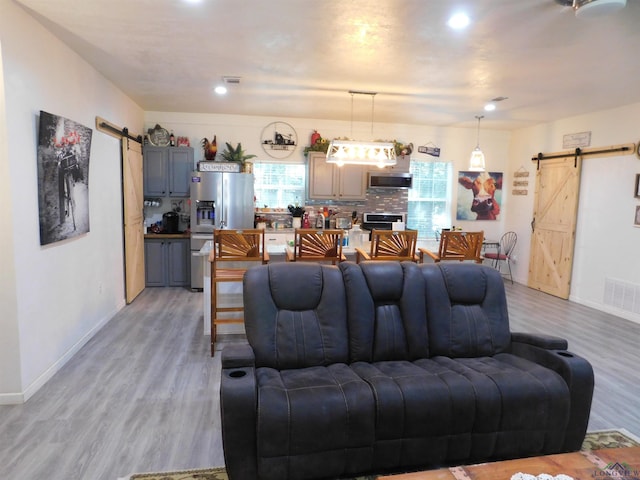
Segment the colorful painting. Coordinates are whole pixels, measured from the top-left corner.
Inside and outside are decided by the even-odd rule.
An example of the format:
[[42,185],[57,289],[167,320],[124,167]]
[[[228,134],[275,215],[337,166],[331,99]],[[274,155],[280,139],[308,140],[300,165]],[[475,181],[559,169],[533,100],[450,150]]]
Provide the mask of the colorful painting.
[[39,141],[37,154],[40,236],[41,246],[84,234],[89,232],[89,194],[88,187],[89,163],[92,134],[91,129],[71,120],[42,111],[41,110],[39,122]]
[[460,171],[458,175],[457,211],[456,220],[495,220],[499,219],[502,196],[503,172],[482,172]]

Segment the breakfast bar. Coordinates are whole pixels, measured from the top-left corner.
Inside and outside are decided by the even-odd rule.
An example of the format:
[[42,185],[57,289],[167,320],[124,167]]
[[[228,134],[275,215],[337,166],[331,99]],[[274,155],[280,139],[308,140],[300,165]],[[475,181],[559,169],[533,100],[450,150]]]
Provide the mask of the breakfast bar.
[[[201,249],[192,254],[201,258],[203,274],[203,289],[202,296],[203,318],[203,332],[205,336],[211,334],[211,265],[209,258],[213,245],[213,240],[208,240]],[[271,262],[285,261],[285,249],[293,242],[294,234],[294,229],[279,229],[276,233],[268,230],[265,234],[265,246],[270,256]],[[241,300],[242,293],[240,285],[228,284],[220,287],[220,291],[232,302],[236,303]],[[243,325],[233,324],[220,326],[221,333],[240,334],[244,333]],[[434,239],[419,239],[416,246],[433,249],[438,247],[438,241]],[[349,261],[355,261],[355,245],[351,243],[343,247],[343,252]],[[363,236],[360,248],[368,249],[370,244],[365,238],[369,232],[361,232]]]

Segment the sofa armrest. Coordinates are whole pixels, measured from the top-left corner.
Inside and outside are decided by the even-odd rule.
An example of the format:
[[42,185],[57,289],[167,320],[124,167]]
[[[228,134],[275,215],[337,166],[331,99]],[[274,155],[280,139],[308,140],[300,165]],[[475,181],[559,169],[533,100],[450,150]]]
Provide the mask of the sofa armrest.
[[230,478],[241,480],[257,479],[257,448],[256,425],[257,397],[257,386],[254,355],[250,345],[240,345],[229,345],[224,348],[222,354],[222,369],[220,391],[220,407],[222,426],[225,464]]
[[512,342],[519,342],[539,347],[544,349],[565,350],[568,348],[568,344],[566,340],[562,338],[550,335],[536,334],[521,332],[511,332],[511,338]]
[[570,418],[567,425],[565,439],[563,447],[565,451],[576,451],[580,449],[587,429],[590,412],[594,386],[594,374],[591,364],[585,359],[564,349],[549,349],[523,342],[512,341],[512,353],[552,370],[559,374],[565,381],[569,390],[571,406]]
[[223,369],[228,368],[255,367],[255,358],[254,351],[248,343],[244,343],[242,344],[228,344],[222,351],[222,356],[221,361]]

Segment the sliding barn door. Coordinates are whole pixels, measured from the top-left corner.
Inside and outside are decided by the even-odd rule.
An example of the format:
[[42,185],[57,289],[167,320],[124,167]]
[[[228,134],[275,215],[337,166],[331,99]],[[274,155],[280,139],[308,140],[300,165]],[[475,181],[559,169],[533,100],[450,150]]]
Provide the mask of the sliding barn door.
[[569,298],[574,249],[581,167],[581,158],[565,158],[542,160],[537,171],[534,211],[532,225],[531,250],[530,254],[528,286],[564,299]]
[[142,291],[145,287],[144,257],[143,204],[143,171],[142,148],[141,143],[122,137],[122,144],[123,205],[124,212],[124,240],[126,304],[131,303]]

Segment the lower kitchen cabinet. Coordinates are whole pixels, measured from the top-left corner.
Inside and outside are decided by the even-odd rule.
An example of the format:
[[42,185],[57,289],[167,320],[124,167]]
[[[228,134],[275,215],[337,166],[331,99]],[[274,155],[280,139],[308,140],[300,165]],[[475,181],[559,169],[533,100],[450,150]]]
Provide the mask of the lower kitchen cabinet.
[[145,239],[145,274],[146,286],[190,286],[190,248],[189,239]]

